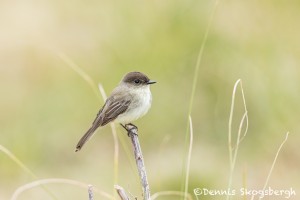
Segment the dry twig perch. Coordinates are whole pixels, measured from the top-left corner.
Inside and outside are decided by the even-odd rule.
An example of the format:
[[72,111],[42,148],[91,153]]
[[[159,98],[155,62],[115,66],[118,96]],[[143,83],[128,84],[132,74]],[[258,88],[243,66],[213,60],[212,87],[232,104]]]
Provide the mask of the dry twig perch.
[[[141,148],[139,143],[138,134],[138,129],[134,125],[128,124],[124,126],[122,125],[128,132],[128,134],[131,139],[132,144],[135,157],[136,163],[138,170],[139,175],[142,187],[143,195],[143,199],[146,200],[150,200],[150,190],[146,173],[145,165],[144,162]],[[117,191],[122,200],[126,200],[129,199],[126,195],[127,194],[123,191],[125,190],[119,186],[116,187]],[[122,195],[124,195],[125,194],[125,196],[121,196],[119,192],[120,192],[120,187],[123,192]]]

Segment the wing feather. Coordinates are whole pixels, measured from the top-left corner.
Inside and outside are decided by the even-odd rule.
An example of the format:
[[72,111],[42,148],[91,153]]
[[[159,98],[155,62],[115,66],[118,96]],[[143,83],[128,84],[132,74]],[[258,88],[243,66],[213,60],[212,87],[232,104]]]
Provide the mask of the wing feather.
[[111,98],[107,99],[104,105],[100,110],[97,115],[90,128],[79,141],[76,147],[76,151],[79,151],[88,140],[94,133],[96,129],[100,126],[103,126],[117,118],[120,114],[124,113],[128,108],[131,102],[129,99],[116,98],[110,97]]

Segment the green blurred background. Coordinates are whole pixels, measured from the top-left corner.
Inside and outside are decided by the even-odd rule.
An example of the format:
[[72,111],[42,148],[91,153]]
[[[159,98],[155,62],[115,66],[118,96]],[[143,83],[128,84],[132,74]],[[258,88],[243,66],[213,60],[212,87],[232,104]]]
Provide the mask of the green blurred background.
[[[102,128],[80,153],[74,153],[75,146],[79,139],[89,127],[104,101],[92,89],[59,55],[64,54],[89,75],[96,84],[101,83],[108,94],[117,85],[124,74],[130,71],[141,71],[159,82],[152,86],[153,106],[146,116],[135,123],[139,128],[140,138],[152,194],[168,190],[180,190],[181,186],[189,103],[197,58],[209,20],[215,6],[215,1],[189,1],[169,0],[137,1],[133,0],[119,1],[100,0],[96,1],[68,1],[48,0],[7,1],[0,1],[0,143],[11,151],[40,178],[67,178],[89,183],[100,189],[113,195],[114,175],[113,153],[114,145],[110,127]],[[194,139],[190,175],[189,193],[193,194],[193,188],[226,189],[229,172],[229,162],[227,146],[229,112],[233,86],[236,80],[242,78],[249,116],[249,131],[239,150],[233,184],[236,189],[246,184],[249,188],[262,188],[278,148],[285,137],[285,132],[290,131],[289,139],[280,153],[269,184],[274,189],[284,189],[293,188],[299,193],[300,164],[299,137],[300,89],[300,12],[300,1],[284,1],[280,0],[254,1],[225,0],[218,3],[201,62],[192,113]],[[117,133],[123,144],[120,148],[118,184],[137,197],[141,192],[129,140],[124,131],[117,125]],[[18,187],[35,180],[4,154],[0,151],[0,199],[9,199]],[[63,184],[51,184],[46,187],[59,199],[88,199],[86,190]],[[49,195],[39,187],[23,193],[19,199],[52,199]],[[236,134],[243,109],[241,94],[238,91],[233,130]],[[225,197],[207,196],[203,199],[225,199]],[[159,199],[180,199],[174,196]],[[96,194],[94,199],[103,199]]]

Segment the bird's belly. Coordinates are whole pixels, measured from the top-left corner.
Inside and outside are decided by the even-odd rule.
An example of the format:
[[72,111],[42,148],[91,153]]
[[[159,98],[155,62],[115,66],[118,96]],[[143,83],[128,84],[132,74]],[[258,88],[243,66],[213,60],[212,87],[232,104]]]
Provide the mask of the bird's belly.
[[138,119],[146,114],[150,108],[152,99],[150,91],[146,93],[142,95],[143,96],[136,101],[131,103],[131,104],[127,110],[123,113],[118,116],[115,121],[116,122],[125,124],[130,123]]

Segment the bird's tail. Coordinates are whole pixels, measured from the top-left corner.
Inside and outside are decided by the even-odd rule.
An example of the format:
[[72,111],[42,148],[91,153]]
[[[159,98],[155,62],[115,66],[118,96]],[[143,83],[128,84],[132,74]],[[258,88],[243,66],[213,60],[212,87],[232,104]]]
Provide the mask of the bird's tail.
[[83,146],[91,137],[95,132],[95,128],[93,127],[91,127],[83,136],[79,141],[77,145],[76,144],[76,148],[75,152],[80,151]]

